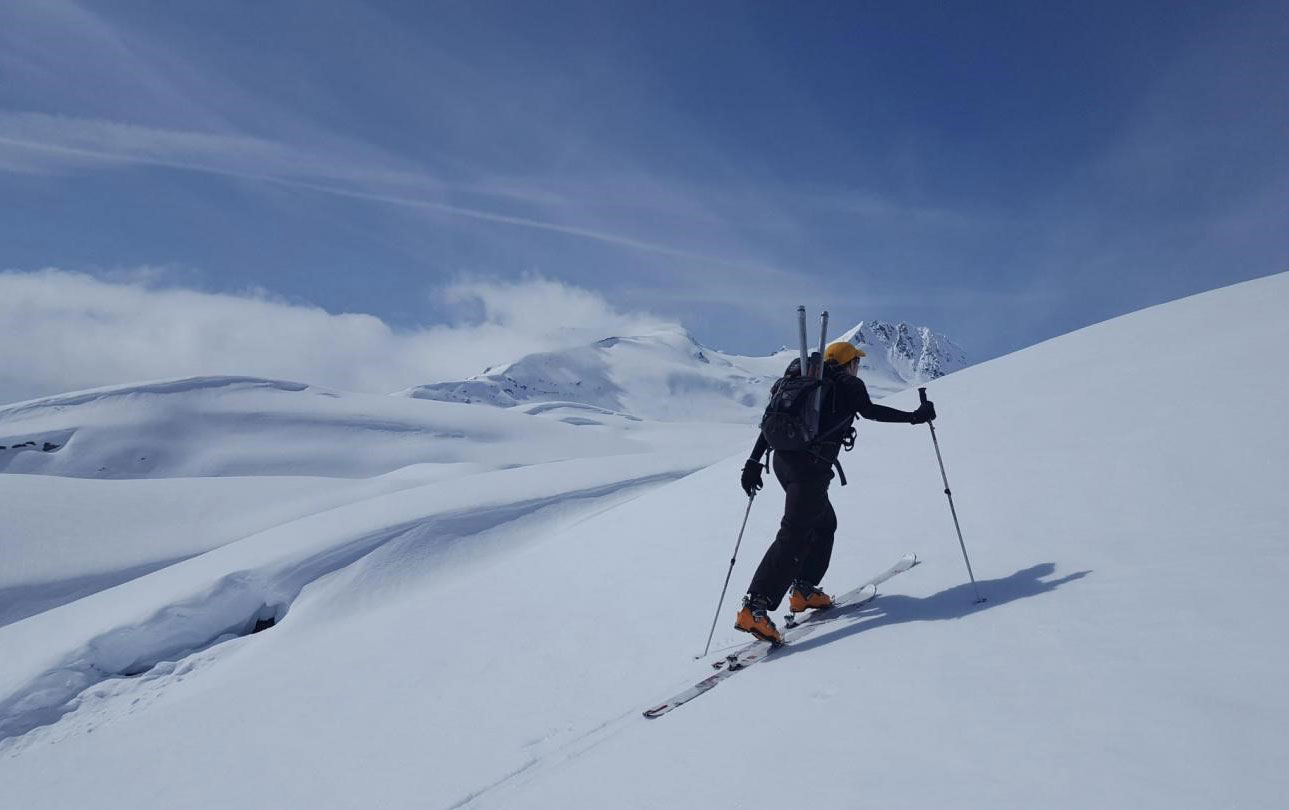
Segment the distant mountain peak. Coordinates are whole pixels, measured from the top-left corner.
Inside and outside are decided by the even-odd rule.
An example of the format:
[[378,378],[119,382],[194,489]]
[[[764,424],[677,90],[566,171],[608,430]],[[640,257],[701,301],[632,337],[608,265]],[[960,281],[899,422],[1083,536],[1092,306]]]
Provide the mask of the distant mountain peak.
[[839,336],[834,340],[848,340],[865,351],[868,355],[861,363],[861,369],[886,365],[901,379],[910,386],[936,379],[968,365],[965,352],[955,343],[942,334],[933,331],[928,327],[911,325],[905,322],[893,323],[876,320],[860,321],[856,326]]

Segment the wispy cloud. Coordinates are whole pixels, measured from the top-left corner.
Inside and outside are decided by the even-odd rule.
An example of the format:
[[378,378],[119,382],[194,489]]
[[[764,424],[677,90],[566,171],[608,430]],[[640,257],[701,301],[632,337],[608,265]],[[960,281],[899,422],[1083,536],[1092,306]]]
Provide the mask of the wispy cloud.
[[[738,259],[722,257],[601,230],[402,195],[327,184],[313,178],[371,185],[393,182],[448,187],[427,177],[419,179],[410,174],[334,167],[345,164],[333,157],[308,155],[269,140],[244,136],[176,131],[59,116],[0,112],[0,167],[23,165],[12,150],[35,154],[38,159],[25,165],[29,171],[46,171],[124,165],[148,165],[259,181],[302,190],[368,202],[407,207],[503,225],[543,230],[639,251],[776,274],[778,269]],[[487,193],[515,196],[518,192],[499,189]]]
[[[444,182],[422,172],[369,163],[350,155],[289,145],[275,140],[239,134],[172,129],[64,115],[0,110],[0,165],[15,171],[59,173],[138,166],[155,166],[245,179],[285,181],[297,177],[367,185],[413,186],[518,200],[549,202],[557,200],[553,195],[519,188],[494,185],[472,185]],[[314,188],[318,190],[339,192],[345,189]]]
[[[349,8],[352,23],[389,42],[393,51],[415,53],[415,67],[437,79],[417,88],[416,107],[434,110],[432,120],[421,121],[435,149],[401,154],[344,133],[223,74],[224,64],[201,66],[202,53],[179,54],[164,38],[70,0],[22,4],[0,35],[0,69],[20,78],[30,91],[7,100],[27,101],[32,109],[0,111],[0,171],[78,173],[158,167],[254,181],[282,188],[423,212],[441,223],[472,222],[496,226],[498,241],[522,244],[525,232],[549,233],[670,261],[648,267],[661,283],[699,272],[727,282],[748,271],[800,285],[803,272],[781,261],[764,245],[766,235],[799,227],[768,190],[734,196],[672,178],[602,138],[586,137],[596,127],[577,98],[578,81],[554,68],[524,76],[438,48],[413,47],[397,21],[370,7]],[[685,149],[725,176],[743,176],[744,166],[693,139]],[[513,139],[531,159],[521,162],[497,160],[496,149]],[[690,126],[676,119],[668,129],[683,144]],[[392,70],[409,68],[375,53],[368,55]],[[89,97],[82,86],[88,74],[101,91]],[[33,111],[49,103],[59,106],[58,115]]]

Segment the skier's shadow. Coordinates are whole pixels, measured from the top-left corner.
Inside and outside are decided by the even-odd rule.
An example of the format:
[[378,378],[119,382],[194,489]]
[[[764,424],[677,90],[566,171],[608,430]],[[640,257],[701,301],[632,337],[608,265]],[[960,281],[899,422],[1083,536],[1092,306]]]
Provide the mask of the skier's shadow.
[[815,635],[776,651],[770,660],[781,659],[791,654],[827,644],[882,626],[917,621],[933,621],[957,619],[1021,599],[1047,593],[1066,583],[1083,578],[1091,572],[1087,570],[1073,573],[1058,579],[1044,580],[1055,572],[1056,564],[1048,562],[1023,569],[1005,578],[978,581],[979,592],[987,601],[975,604],[975,593],[969,581],[924,598],[895,594],[882,594],[867,604],[851,610],[841,609],[827,619],[828,624],[835,622],[841,625],[835,630],[822,629]]

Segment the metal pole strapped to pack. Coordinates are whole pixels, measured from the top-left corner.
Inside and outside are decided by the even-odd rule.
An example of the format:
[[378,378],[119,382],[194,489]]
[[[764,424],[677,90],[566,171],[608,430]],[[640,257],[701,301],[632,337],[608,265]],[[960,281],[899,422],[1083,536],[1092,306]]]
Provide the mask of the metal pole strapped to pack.
[[807,344],[806,311],[804,305],[797,307],[799,325],[800,347],[800,372],[803,377],[808,373],[808,349]]
[[[821,313],[821,323],[818,353],[818,363],[815,376],[822,381],[823,377],[824,355],[829,314],[826,310]],[[815,390],[814,403],[814,409],[816,424],[815,429],[817,434],[821,426],[822,402],[822,385]]]
[[817,376],[822,380],[823,372],[823,360],[826,347],[826,342],[827,330],[829,319],[829,314],[826,310],[821,313],[821,323],[819,345],[819,367]]

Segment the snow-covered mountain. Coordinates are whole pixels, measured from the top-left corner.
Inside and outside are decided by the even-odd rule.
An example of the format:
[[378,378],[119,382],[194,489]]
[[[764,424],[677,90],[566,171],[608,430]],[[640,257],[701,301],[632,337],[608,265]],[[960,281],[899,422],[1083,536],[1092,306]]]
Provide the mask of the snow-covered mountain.
[[762,407],[772,379],[737,362],[733,358],[703,347],[682,329],[669,329],[638,336],[610,337],[589,345],[561,351],[530,354],[509,365],[489,370],[469,380],[422,385],[402,393],[413,398],[469,403],[482,403],[506,407],[535,402],[574,402],[642,418],[675,421],[683,420],[748,421],[750,413]]
[[901,389],[922,384],[964,368],[968,365],[965,352],[948,338],[924,326],[912,326],[903,322],[896,324],[879,321],[862,321],[835,339],[850,341],[868,354],[861,362],[861,369],[874,369],[884,379],[894,379],[903,383]]
[[[736,602],[779,523],[783,495],[773,482],[751,503],[736,486],[750,437],[745,425],[638,422],[596,406],[528,403],[505,410],[389,396],[391,406],[266,382],[162,384],[165,390],[51,399],[0,412],[0,443],[16,456],[0,479],[0,615],[0,786],[4,807],[663,808],[798,806],[1027,807],[1279,808],[1289,788],[1282,752],[1289,725],[1289,654],[1279,639],[1289,604],[1289,499],[1284,499],[1289,432],[1279,426],[1289,383],[1266,364],[1266,349],[1289,342],[1289,274],[1277,275],[1120,317],[930,382],[939,440],[984,604],[974,605],[927,428],[868,423],[848,466],[850,484],[831,493],[841,528],[825,587],[843,591],[913,550],[924,560],[862,610],[840,612],[809,639],[780,651],[657,721],[640,712],[712,672],[701,652],[743,515],[749,518],[712,648],[712,659],[746,639],[731,628]],[[176,457],[133,478],[71,477],[162,428],[180,439]],[[211,440],[181,440],[214,429],[237,464],[221,468]],[[272,422],[282,427],[293,472],[275,462]],[[399,466],[440,444],[454,459]],[[308,469],[309,433],[328,463]],[[47,610],[41,600],[63,587],[76,593]],[[887,404],[911,409],[917,392],[902,391]],[[328,447],[347,434],[357,449],[346,456]],[[381,463],[360,457],[369,442]]]
[[[787,348],[767,357],[736,356],[703,346],[685,330],[677,328],[628,337],[610,337],[590,345],[562,351],[531,354],[505,366],[490,369],[471,379],[418,386],[401,393],[415,398],[510,407],[527,402],[574,402],[649,419],[752,422],[760,416],[770,386],[796,354]],[[938,378],[966,366],[965,354],[951,341],[925,327],[877,322],[863,322],[835,339],[851,339],[869,354],[861,363],[861,375],[875,398]]]

